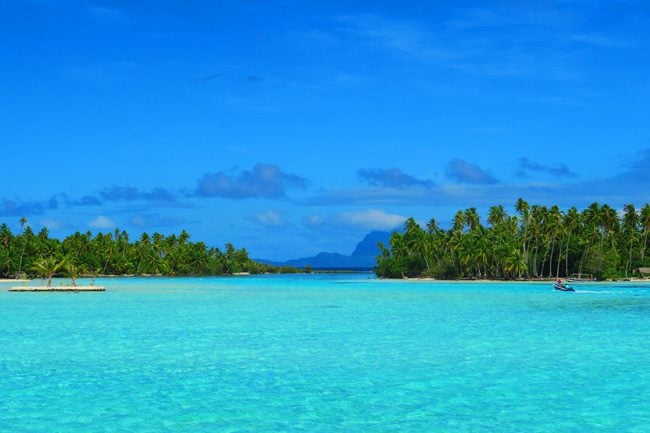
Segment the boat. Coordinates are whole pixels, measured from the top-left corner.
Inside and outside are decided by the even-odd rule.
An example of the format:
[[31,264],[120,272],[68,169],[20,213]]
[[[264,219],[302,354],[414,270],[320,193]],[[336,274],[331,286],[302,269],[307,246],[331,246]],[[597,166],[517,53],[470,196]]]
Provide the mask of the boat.
[[582,282],[597,281],[591,274],[573,273],[567,279],[567,281],[572,282]]
[[558,283],[557,282],[553,285],[555,290],[563,291],[568,292],[573,292],[576,290],[570,286],[566,284]]

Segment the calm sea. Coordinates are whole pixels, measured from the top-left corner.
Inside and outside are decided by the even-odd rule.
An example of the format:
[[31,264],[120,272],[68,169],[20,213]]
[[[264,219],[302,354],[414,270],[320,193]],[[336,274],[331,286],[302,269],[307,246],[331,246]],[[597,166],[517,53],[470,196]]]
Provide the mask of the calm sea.
[[554,292],[550,284],[479,284],[377,281],[371,274],[346,275],[274,276],[217,278],[127,278],[96,281],[109,289],[104,293],[7,293],[8,284],[0,284],[0,432],[510,432],[650,432],[650,285],[594,283],[577,286],[577,293]]

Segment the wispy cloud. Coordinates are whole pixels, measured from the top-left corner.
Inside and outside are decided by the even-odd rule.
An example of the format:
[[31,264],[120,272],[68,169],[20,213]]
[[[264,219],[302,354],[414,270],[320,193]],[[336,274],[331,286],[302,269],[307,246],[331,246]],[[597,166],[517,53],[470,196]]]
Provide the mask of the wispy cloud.
[[91,228],[100,230],[109,229],[113,229],[116,227],[116,223],[112,220],[105,216],[99,215],[88,223],[88,226]]
[[176,201],[176,195],[164,188],[159,187],[155,188],[150,191],[142,191],[136,187],[126,186],[112,186],[102,189],[99,194],[104,201],[131,201],[140,200],[158,202],[172,202]]
[[55,197],[44,201],[25,201],[18,199],[0,199],[0,216],[16,216],[20,217],[41,214],[48,210],[58,209],[58,202]]
[[529,172],[546,173],[556,177],[576,177],[577,175],[572,171],[569,168],[566,164],[546,164],[535,162],[525,157],[518,158],[518,170],[516,174],[519,176],[528,176]]
[[435,43],[430,32],[416,23],[399,21],[385,18],[379,15],[367,14],[349,15],[340,17],[338,30],[347,36],[355,38],[370,48],[388,50],[415,58],[420,60],[431,61],[456,57],[454,52]]
[[584,33],[582,34],[575,34],[570,37],[571,40],[578,43],[599,47],[616,49],[627,48],[632,48],[638,45],[638,42],[621,38],[599,34],[593,34]]
[[325,216],[321,215],[311,215],[303,218],[302,223],[304,227],[311,229],[318,230],[337,227],[349,229],[378,230],[392,230],[402,225],[406,219],[403,215],[387,213],[386,211],[373,208],[366,210],[340,213],[338,214]]
[[404,216],[396,214],[390,214],[382,210],[374,209],[369,209],[364,211],[342,213],[337,218],[338,222],[342,224],[372,230],[386,230],[393,229],[401,225],[406,219]]
[[445,174],[448,178],[457,182],[475,184],[489,185],[498,183],[498,181],[492,174],[476,165],[465,161],[461,159],[453,159],[447,166]]
[[253,221],[262,226],[269,228],[276,228],[281,227],[287,225],[287,223],[280,212],[272,210],[267,211],[258,213],[254,215]]
[[78,199],[72,198],[66,194],[62,193],[55,196],[57,200],[61,201],[66,206],[97,206],[101,205],[101,201],[97,197],[93,195],[85,195]]
[[[566,176],[563,181],[540,182],[500,183],[492,182],[490,175],[475,166],[461,164],[461,170],[455,170],[454,174],[465,180],[464,182],[439,184],[429,188],[410,187],[401,189],[389,188],[377,188],[345,189],[325,192],[317,196],[304,200],[302,204],[317,206],[358,205],[377,206],[466,206],[470,204],[474,206],[486,206],[513,203],[520,197],[540,203],[551,203],[563,206],[584,206],[594,201],[604,202],[617,206],[630,202],[645,203],[650,201],[650,159],[650,149],[645,149],[629,159],[634,161],[624,166],[620,172],[598,179],[575,182],[569,182]],[[473,182],[466,181],[473,178]]]
[[583,76],[580,64],[574,59],[579,50],[578,44],[587,44],[597,48],[612,48],[632,46],[633,42],[614,35],[580,32],[580,19],[569,11],[551,7],[527,7],[489,8],[456,8],[455,12],[438,21],[400,20],[376,14],[356,14],[339,17],[333,31],[347,47],[375,51],[426,64],[430,67],[456,70],[464,74],[499,78],[508,77],[533,78],[547,80],[576,80]]
[[641,188],[645,185],[645,193],[650,201],[650,189],[647,187],[650,186],[650,148],[640,150],[637,154],[630,158],[631,161],[625,166],[623,171],[612,178],[617,181],[628,182],[632,184],[636,184]]
[[58,230],[64,227],[65,225],[64,221],[54,218],[44,218],[39,221],[41,225],[49,230]]
[[249,171],[242,171],[238,174],[230,175],[223,172],[207,173],[199,180],[195,195],[201,197],[217,197],[235,199],[259,198],[276,199],[285,198],[287,189],[291,188],[306,189],[306,179],[291,173],[285,173],[276,164],[258,163]]
[[366,169],[361,169],[357,172],[358,176],[372,186],[392,188],[418,187],[430,187],[434,185],[433,181],[429,180],[422,180],[408,174],[396,168],[381,169],[377,168],[370,168]]
[[74,204],[76,204],[82,206],[94,206],[99,205],[102,203],[94,196],[90,195],[86,195],[82,197]]
[[187,224],[192,222],[185,218],[176,216],[165,216],[155,212],[147,212],[139,214],[132,217],[130,221],[133,226],[143,229],[148,230],[155,228],[161,228],[185,226]]

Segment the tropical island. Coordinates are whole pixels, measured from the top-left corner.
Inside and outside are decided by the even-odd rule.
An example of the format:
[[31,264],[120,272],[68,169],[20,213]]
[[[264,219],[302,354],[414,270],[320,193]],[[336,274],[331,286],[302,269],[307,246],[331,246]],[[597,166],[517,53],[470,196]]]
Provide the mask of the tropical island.
[[490,207],[487,217],[487,226],[483,225],[475,207],[457,211],[449,230],[441,229],[436,220],[431,218],[424,229],[412,218],[407,219],[403,232],[393,232],[388,246],[380,245],[381,253],[378,258],[376,272],[379,277],[396,278],[477,279],[523,279],[564,278],[574,274],[584,274],[596,279],[630,278],[641,268],[650,266],[649,242],[650,224],[650,205],[646,203],[638,211],[633,204],[626,204],[620,213],[606,204],[593,203],[581,211],[573,206],[564,212],[557,206],[531,205],[520,197],[515,204],[516,215],[509,215],[502,205]]
[[[573,274],[585,275],[595,279],[612,279],[629,278],[650,266],[649,242],[650,224],[650,204],[645,204],[639,209],[628,203],[620,213],[608,205],[595,203],[582,210],[572,207],[563,212],[558,206],[532,205],[520,198],[514,206],[516,215],[509,215],[502,204],[490,207],[484,226],[476,208],[472,207],[456,212],[449,230],[441,228],[434,217],[422,228],[413,217],[406,220],[403,230],[393,232],[387,245],[379,241],[375,274],[381,278],[430,278],[447,280],[470,279],[491,279],[496,280],[565,278]],[[75,287],[77,277],[118,276],[184,276],[277,273],[297,273],[299,269],[293,266],[278,266],[258,262],[250,258],[245,248],[239,249],[227,242],[223,250],[208,246],[203,242],[192,242],[187,231],[169,235],[144,233],[133,242],[127,232],[118,230],[106,233],[76,232],[62,240],[50,237],[46,227],[35,234],[25,218],[21,218],[22,233],[13,234],[7,224],[0,225],[0,278],[40,277],[50,287],[53,276],[68,276]]]
[[166,236],[159,233],[144,233],[133,242],[126,231],[116,230],[106,233],[76,232],[62,240],[50,237],[46,227],[35,234],[23,216],[20,220],[23,233],[13,234],[6,223],[0,224],[0,278],[40,277],[49,286],[54,276],[68,276],[74,286],[78,277],[116,276],[133,275],[141,276],[152,275],[171,276],[252,274],[265,273],[293,273],[299,270],[293,267],[280,267],[259,263],[250,258],[246,249],[238,249],[228,242],[223,249],[208,246],[203,242],[191,242],[189,233],[184,230],[179,233]]

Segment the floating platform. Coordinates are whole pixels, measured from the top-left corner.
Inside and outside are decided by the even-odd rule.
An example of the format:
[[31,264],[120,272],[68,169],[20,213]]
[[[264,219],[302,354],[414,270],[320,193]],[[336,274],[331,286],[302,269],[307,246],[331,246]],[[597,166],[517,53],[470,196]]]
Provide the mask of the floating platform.
[[83,292],[101,292],[105,291],[105,287],[99,286],[17,286],[9,288],[9,291],[14,292]]

